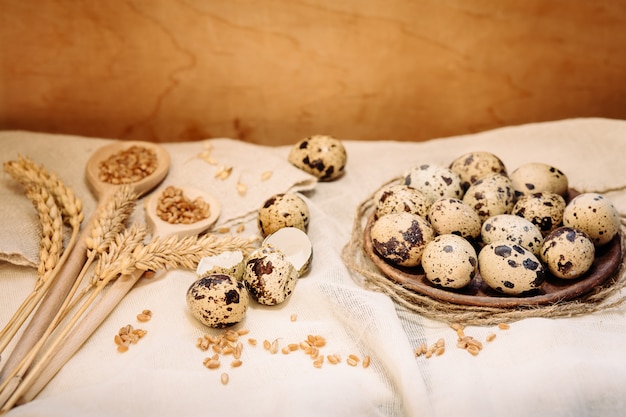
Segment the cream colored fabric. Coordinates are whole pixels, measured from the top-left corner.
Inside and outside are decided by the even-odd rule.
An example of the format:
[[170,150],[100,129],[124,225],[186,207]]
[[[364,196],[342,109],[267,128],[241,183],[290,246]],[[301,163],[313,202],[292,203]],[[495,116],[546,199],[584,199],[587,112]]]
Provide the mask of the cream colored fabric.
[[[215,228],[227,226],[255,215],[257,210],[269,196],[278,193],[309,190],[315,187],[316,178],[292,166],[287,160],[270,149],[230,139],[213,139],[202,142],[162,145],[170,153],[171,167],[165,180],[153,191],[153,195],[169,185],[194,187],[212,194],[221,204],[221,214]],[[73,189],[76,195],[83,201],[86,218],[92,213],[97,203],[85,180],[85,163],[94,150],[112,142],[108,140],[39,134],[26,132],[0,132],[2,162],[17,159],[19,155],[29,158],[54,173]],[[16,264],[33,266],[37,264],[40,233],[36,211],[25,197],[22,188],[7,174],[3,172],[0,190],[2,201],[0,208],[0,258]],[[215,176],[224,168],[232,170],[225,180]],[[143,211],[140,207],[136,212],[136,221],[144,222]],[[237,183],[245,185],[245,193],[239,193]]]
[[[345,176],[332,183],[320,183],[303,195],[311,211],[310,236],[315,251],[310,273],[298,281],[294,294],[283,306],[265,307],[253,303],[242,326],[259,342],[256,348],[244,343],[243,366],[231,370],[226,362],[218,371],[204,369],[201,361],[208,355],[195,347],[196,337],[210,331],[196,322],[187,311],[183,295],[195,277],[192,272],[173,270],[140,282],[87,343],[33,402],[13,409],[7,416],[195,416],[201,414],[255,416],[532,416],[563,417],[597,415],[617,417],[626,409],[626,364],[622,357],[626,338],[626,307],[590,316],[557,320],[529,319],[514,323],[509,330],[472,327],[464,331],[484,343],[484,349],[475,357],[456,347],[457,334],[446,325],[397,308],[385,295],[364,290],[342,262],[339,254],[350,236],[355,208],[385,181],[420,163],[445,163],[470,150],[488,150],[500,156],[511,171],[524,162],[543,161],[559,167],[568,175],[572,186],[582,191],[620,189],[626,185],[626,121],[599,119],[577,119],[499,129],[495,131],[418,143],[344,141],[349,155]],[[0,262],[3,293],[0,308],[0,322],[5,322],[31,287],[34,270]],[[301,352],[271,354],[262,348],[262,341],[278,339],[281,346],[302,340],[309,334],[323,335],[328,341],[322,352],[340,354],[344,361],[337,366],[326,362],[320,370]],[[51,165],[50,152],[60,157],[85,139],[33,135],[56,143],[52,151],[37,151],[35,142],[15,140],[2,153],[24,153]],[[134,316],[146,307],[153,311],[153,320],[140,326],[148,330],[148,335],[124,354],[117,353],[112,339],[120,327],[130,323],[138,326]],[[423,342],[432,344],[442,337],[446,342],[445,354],[433,358],[415,357],[412,351]],[[167,145],[173,155],[184,154],[179,164],[198,152],[198,144]],[[350,353],[373,358],[369,368],[347,366],[346,359]],[[622,213],[626,212],[626,192],[622,190],[607,194]],[[105,142],[95,140],[72,162],[79,167],[94,147]],[[290,147],[260,148],[283,161]],[[249,216],[244,233],[255,234],[255,221]],[[230,373],[230,383],[224,387],[219,381],[221,371]],[[224,205],[236,201],[236,194],[220,195]],[[53,163],[67,175],[66,159]],[[187,178],[182,170],[174,169],[172,178]],[[484,341],[490,332],[497,336],[493,342]]]

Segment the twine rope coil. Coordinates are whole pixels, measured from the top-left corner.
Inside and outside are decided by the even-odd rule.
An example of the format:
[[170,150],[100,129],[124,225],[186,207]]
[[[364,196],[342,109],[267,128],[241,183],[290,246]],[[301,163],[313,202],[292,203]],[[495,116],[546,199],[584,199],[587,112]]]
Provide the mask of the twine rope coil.
[[[426,317],[449,324],[456,323],[478,326],[489,326],[517,321],[527,318],[563,318],[580,316],[607,310],[618,307],[626,301],[626,291],[622,291],[626,285],[626,267],[623,256],[615,273],[603,284],[588,293],[574,299],[544,305],[510,308],[460,305],[435,299],[412,291],[386,277],[367,256],[363,244],[364,226],[375,205],[374,198],[378,190],[356,207],[350,240],[343,248],[341,254],[344,264],[353,272],[362,277],[364,287],[370,290],[384,293],[390,297],[393,301],[409,310]],[[620,214],[622,222],[620,234],[622,248],[626,242],[625,216]],[[380,186],[379,190],[399,180],[395,178]]]

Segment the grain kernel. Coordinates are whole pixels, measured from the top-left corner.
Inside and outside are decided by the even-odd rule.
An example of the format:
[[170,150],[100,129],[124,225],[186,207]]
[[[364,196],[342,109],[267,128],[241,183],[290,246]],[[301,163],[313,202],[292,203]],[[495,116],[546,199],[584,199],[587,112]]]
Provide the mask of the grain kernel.
[[506,330],[510,328],[509,324],[505,323],[499,323],[498,325],[499,329],[504,330]]
[[371,360],[370,356],[366,356],[363,360],[362,364],[363,368],[368,368],[370,364]]
[[226,373],[222,373],[220,379],[222,384],[224,385],[228,384],[229,380],[229,375]]
[[489,342],[493,341],[496,337],[496,334],[494,333],[489,333],[486,338],[486,341]]

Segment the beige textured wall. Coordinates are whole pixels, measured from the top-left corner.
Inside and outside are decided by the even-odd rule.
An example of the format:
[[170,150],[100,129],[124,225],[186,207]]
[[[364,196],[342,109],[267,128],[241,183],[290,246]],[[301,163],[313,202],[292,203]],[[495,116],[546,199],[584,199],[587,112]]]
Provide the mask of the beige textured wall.
[[288,144],[314,133],[328,133],[343,139],[420,140],[483,130],[511,124],[585,116],[626,118],[626,1],[602,0],[298,0],[174,0],[42,0],[36,1],[0,0],[0,129],[24,129],[117,138],[162,141],[191,140],[226,136],[264,144]]

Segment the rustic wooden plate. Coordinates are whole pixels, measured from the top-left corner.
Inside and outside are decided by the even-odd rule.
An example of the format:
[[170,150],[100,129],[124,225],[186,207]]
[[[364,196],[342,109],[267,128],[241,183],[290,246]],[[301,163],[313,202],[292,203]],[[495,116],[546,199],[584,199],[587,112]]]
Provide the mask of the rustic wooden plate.
[[622,256],[621,238],[619,234],[610,242],[597,250],[595,260],[589,271],[583,276],[574,280],[568,280],[560,279],[548,274],[545,282],[537,289],[522,296],[510,296],[497,292],[486,285],[478,272],[468,287],[458,290],[445,289],[436,286],[427,280],[421,267],[405,268],[390,264],[377,254],[373,247],[370,234],[374,219],[373,213],[369,218],[364,231],[364,249],[368,256],[384,275],[396,283],[419,294],[425,295],[437,300],[460,305],[505,308],[530,307],[574,299],[601,285],[616,272],[620,264]]

